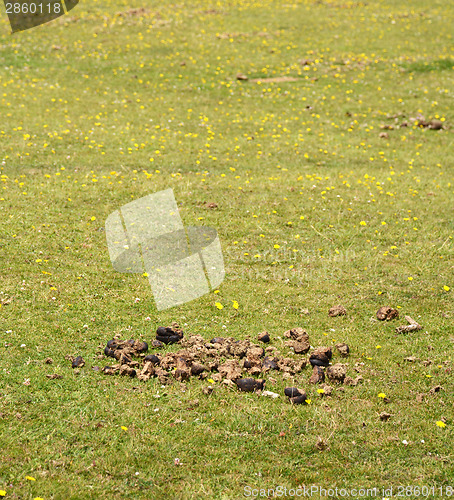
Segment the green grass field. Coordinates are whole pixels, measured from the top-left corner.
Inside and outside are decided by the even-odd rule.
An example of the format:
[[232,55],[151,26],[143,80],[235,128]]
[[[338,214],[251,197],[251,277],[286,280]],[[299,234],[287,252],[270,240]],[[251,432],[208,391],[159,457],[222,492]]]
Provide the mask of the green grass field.
[[[454,483],[453,309],[454,235],[454,106],[454,5],[442,0],[380,0],[217,1],[128,3],[122,0],[83,1],[68,14],[46,25],[12,35],[4,12],[0,24],[0,146],[0,434],[1,438],[0,493],[9,499],[244,499],[252,489],[316,487],[360,488],[387,488],[411,485],[432,487],[433,497],[448,498]],[[348,342],[351,352],[346,361],[349,375],[364,377],[358,386],[335,386],[331,397],[321,397],[309,383],[309,367],[292,381],[267,381],[266,389],[282,394],[275,400],[230,389],[218,383],[209,397],[202,390],[208,382],[195,379],[162,387],[156,378],[146,382],[94,372],[90,366],[111,364],[101,355],[105,343],[115,335],[152,341],[157,327],[177,320],[187,334],[255,339],[263,329],[271,333],[271,344],[287,355],[283,332],[298,325],[307,329],[313,347]],[[222,243],[226,276],[218,290],[178,307],[158,312],[146,277],[115,272],[110,262],[103,226],[108,215],[129,201],[172,187],[184,224],[215,227]],[[282,393],[287,384],[306,389],[312,404],[292,407]],[[399,308],[399,320],[378,323],[374,316],[382,304]],[[394,328],[404,323],[408,314],[424,327],[419,331],[397,335]],[[345,305],[348,315],[331,319],[327,310],[336,303]],[[83,355],[86,367],[74,371],[67,356]],[[386,422],[379,419],[383,411],[392,415]],[[408,498],[418,498],[417,490],[409,490]]]

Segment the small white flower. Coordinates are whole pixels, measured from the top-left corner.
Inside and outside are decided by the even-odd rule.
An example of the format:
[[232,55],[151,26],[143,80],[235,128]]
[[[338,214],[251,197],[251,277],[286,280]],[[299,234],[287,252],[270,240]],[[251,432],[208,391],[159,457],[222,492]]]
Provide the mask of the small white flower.
[[25,345],[27,344],[21,344],[20,348],[21,346],[22,348],[27,346]]
[[406,440],[402,440],[402,444],[407,445],[408,445],[408,441]]

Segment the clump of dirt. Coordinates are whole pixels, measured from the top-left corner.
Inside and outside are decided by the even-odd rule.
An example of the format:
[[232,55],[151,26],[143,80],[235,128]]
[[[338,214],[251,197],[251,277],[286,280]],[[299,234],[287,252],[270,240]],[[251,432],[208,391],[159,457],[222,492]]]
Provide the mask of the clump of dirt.
[[104,374],[109,375],[113,375],[118,372],[120,367],[118,365],[116,366],[105,366],[102,371],[103,371]]
[[343,383],[346,376],[347,370],[347,369],[346,365],[339,363],[337,363],[333,365],[328,367],[326,371],[326,374],[329,380],[338,383]]
[[428,128],[434,130],[440,130],[444,128],[442,122],[438,120],[432,120],[429,124]]
[[136,370],[126,364],[120,366],[120,370],[119,371],[120,375],[126,375],[131,377],[132,378],[136,376]]
[[444,128],[443,124],[444,123],[439,120],[434,119],[430,120],[426,120],[423,116],[419,115],[419,116],[409,119],[413,122],[417,122],[417,125],[421,128],[427,128],[433,130],[441,130]]
[[329,309],[328,314],[330,317],[334,317],[348,314],[344,306],[340,305],[336,305],[338,306],[333,306],[333,307]]
[[120,360],[121,356],[126,357],[137,356],[147,351],[148,349],[148,344],[144,341],[129,339],[131,340],[125,340],[113,339],[108,341],[106,346],[104,350],[104,355]]
[[298,388],[294,387],[288,387],[284,389],[284,395],[290,398],[293,397],[300,396],[303,394],[305,394],[304,391],[300,391]]
[[269,343],[270,341],[270,337],[267,331],[264,331],[258,335],[258,340],[264,343]]
[[386,320],[388,321],[399,317],[399,313],[397,309],[394,309],[388,306],[383,306],[376,312],[377,319],[382,321]]
[[85,364],[85,362],[82,356],[77,356],[77,357],[73,359],[72,364],[72,368],[79,368],[84,366]]
[[284,389],[284,394],[289,398],[289,402],[292,404],[307,404],[307,396],[306,392],[295,387],[288,387]]
[[349,376],[345,376],[344,380],[343,381],[344,385],[355,386],[359,383],[363,381],[363,377],[359,375],[354,380],[353,378]]
[[330,361],[332,357],[332,349],[329,347],[319,347],[313,351],[309,358],[309,361],[312,366],[324,366],[324,367],[328,366]]
[[226,361],[223,364],[218,366],[218,371],[224,379],[235,380],[242,378],[242,370],[237,359],[231,359]]
[[313,368],[312,374],[309,380],[310,385],[311,384],[318,384],[324,382],[325,378],[324,369],[320,366],[315,365]]
[[144,362],[150,362],[154,365],[156,365],[160,363],[160,357],[154,354],[151,354],[146,356],[145,355]]
[[289,402],[292,404],[296,405],[303,404],[308,404],[308,400],[306,395],[305,394],[298,396],[290,398],[289,397]]
[[165,344],[171,344],[179,342],[183,337],[184,334],[182,330],[176,322],[172,322],[171,326],[163,327],[158,327],[156,334],[156,340],[157,340]]
[[239,390],[245,392],[255,392],[263,389],[264,388],[265,380],[261,379],[247,378],[242,378],[235,381],[235,382]]
[[268,357],[265,357],[262,363],[262,370],[265,372],[272,370],[279,370],[279,366],[278,364],[279,358],[277,357],[273,357],[273,358],[266,356]]
[[335,347],[341,355],[341,356],[345,357],[349,355],[350,350],[348,345],[345,343],[337,343]]
[[285,337],[292,339],[291,341],[286,342],[286,345],[293,348],[296,354],[304,354],[309,351],[310,347],[309,338],[308,332],[300,327],[298,327],[287,331],[284,334]]
[[320,387],[323,391],[322,395],[327,396],[331,396],[331,395],[333,391],[333,387],[327,384],[322,384]]
[[277,363],[280,371],[284,372],[284,374],[294,375],[302,371],[307,364],[307,362],[305,359],[299,360],[295,360],[292,358],[284,358],[280,357]]

